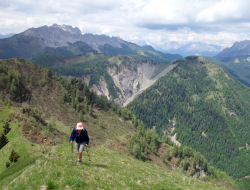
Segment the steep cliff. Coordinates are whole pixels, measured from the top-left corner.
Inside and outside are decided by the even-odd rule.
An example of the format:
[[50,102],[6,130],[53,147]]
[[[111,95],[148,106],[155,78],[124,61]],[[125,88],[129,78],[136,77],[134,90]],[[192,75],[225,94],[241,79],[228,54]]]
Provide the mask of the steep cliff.
[[[115,67],[111,68],[107,68],[109,73],[113,80],[115,84],[120,90],[122,93],[120,97],[115,99],[115,101],[121,105],[125,106],[129,103],[135,98],[142,92],[149,87],[154,84],[156,80],[170,71],[177,65],[175,64],[167,63],[163,64],[155,65],[149,62],[145,62],[147,63],[142,63],[138,65],[137,70],[137,72],[127,69],[124,65],[120,64],[119,66],[119,70]],[[157,70],[161,69],[161,71],[160,72]]]
[[109,100],[113,100],[121,105],[125,106],[143,91],[149,87],[160,77],[164,75],[174,68],[176,65],[169,62],[161,63],[151,60],[144,56],[134,55],[122,55],[110,56],[99,53],[89,53],[79,56],[56,56],[46,55],[40,56],[32,61],[34,64],[46,67],[51,67],[54,72],[66,76],[71,80],[71,77],[76,77],[87,83],[89,87],[99,95],[105,95]]

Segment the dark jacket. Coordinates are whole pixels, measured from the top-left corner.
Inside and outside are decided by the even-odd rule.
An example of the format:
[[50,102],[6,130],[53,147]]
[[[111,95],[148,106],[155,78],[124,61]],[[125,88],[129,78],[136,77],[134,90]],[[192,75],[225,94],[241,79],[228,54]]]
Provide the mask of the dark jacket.
[[80,143],[84,142],[85,140],[87,145],[88,143],[89,145],[89,139],[87,131],[85,128],[81,131],[80,136],[77,130],[76,129],[75,127],[72,131],[70,138],[70,141],[74,141],[75,139],[75,142]]

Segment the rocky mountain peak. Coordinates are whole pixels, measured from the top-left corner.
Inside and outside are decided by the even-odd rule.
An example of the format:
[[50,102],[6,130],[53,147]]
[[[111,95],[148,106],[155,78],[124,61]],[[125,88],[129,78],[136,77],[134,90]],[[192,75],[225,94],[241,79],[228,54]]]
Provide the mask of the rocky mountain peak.
[[54,24],[50,27],[52,28],[56,28],[61,29],[75,35],[80,35],[78,36],[82,35],[82,34],[79,28],[75,27],[74,29],[72,26],[63,24],[63,25]]
[[222,52],[215,56],[216,59],[223,60],[224,58],[240,56],[249,55],[250,53],[250,40],[245,40],[240,42],[236,42],[232,45],[233,46],[229,48],[225,48]]

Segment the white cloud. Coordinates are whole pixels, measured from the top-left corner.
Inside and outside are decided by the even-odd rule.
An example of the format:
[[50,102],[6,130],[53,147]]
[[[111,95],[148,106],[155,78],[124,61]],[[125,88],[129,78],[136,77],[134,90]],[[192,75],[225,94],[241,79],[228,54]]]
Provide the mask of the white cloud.
[[177,41],[183,43],[197,41],[226,46],[230,46],[233,42],[246,39],[250,39],[249,31],[250,25],[250,13],[248,9],[250,2],[243,0],[176,0],[122,0],[118,1],[104,0],[97,0],[93,1],[85,0],[76,0],[72,1],[64,0],[50,0],[46,1],[42,0],[10,0],[6,1],[0,1],[0,33],[4,34],[13,32],[18,33],[23,31],[31,27],[39,27],[44,25],[61,24],[68,24],[81,29],[82,33],[104,34],[112,36],[119,36],[126,40],[143,40],[152,42],[159,45],[163,44],[167,41]]

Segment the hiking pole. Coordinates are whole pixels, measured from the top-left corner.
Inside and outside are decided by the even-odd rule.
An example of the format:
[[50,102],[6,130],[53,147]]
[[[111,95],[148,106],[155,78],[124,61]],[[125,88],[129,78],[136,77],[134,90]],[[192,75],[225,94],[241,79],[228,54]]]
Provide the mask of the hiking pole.
[[88,150],[88,147],[86,147],[87,153],[88,153],[89,161],[91,161],[90,158]]
[[73,142],[71,143],[72,151],[72,166],[74,166],[73,163]]

